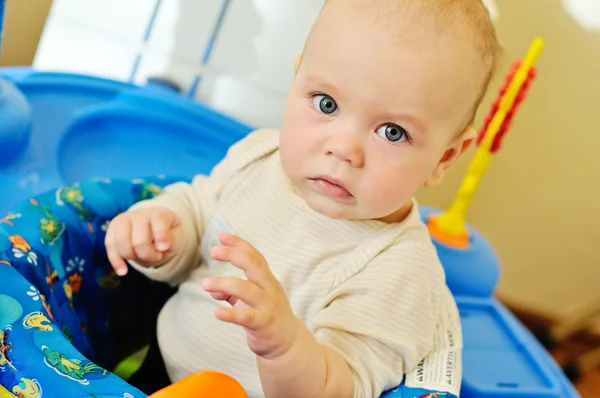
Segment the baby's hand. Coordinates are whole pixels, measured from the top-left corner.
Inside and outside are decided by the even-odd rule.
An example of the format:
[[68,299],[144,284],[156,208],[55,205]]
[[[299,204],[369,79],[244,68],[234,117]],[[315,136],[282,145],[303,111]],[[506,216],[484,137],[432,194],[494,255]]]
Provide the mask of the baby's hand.
[[275,358],[287,352],[296,338],[301,323],[294,315],[285,292],[276,277],[272,274],[264,257],[252,246],[246,241],[236,236],[221,233],[220,240],[223,245],[211,248],[211,255],[216,261],[228,262],[245,272],[247,280],[234,277],[221,277],[203,280],[203,288],[211,294],[213,298],[229,302],[234,308],[220,308],[216,309],[216,315],[219,320],[236,324],[245,328],[249,347],[255,354],[264,358]]
[[171,210],[158,206],[127,211],[117,216],[110,222],[105,239],[105,244],[109,260],[118,275],[124,276],[127,272],[127,264],[125,260],[133,260],[146,267],[157,267],[163,265],[181,249],[183,234],[180,220]]

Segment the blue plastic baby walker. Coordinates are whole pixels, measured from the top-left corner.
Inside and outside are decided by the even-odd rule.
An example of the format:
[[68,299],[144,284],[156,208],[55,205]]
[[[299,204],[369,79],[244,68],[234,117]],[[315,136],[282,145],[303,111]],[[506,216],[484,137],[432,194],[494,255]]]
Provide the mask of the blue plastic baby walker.
[[[0,325],[0,397],[129,398],[146,396],[108,370],[145,344],[138,331],[148,329],[157,315],[149,300],[141,305],[131,297],[150,297],[163,287],[133,272],[119,279],[110,268],[103,245],[106,226],[111,219],[137,201],[157,195],[166,184],[209,172],[230,146],[250,132],[251,128],[163,87],[139,86],[81,75],[39,72],[26,68],[0,68],[0,217]],[[491,246],[476,230],[466,224],[461,240],[445,239],[454,236],[447,231],[436,209],[422,208],[422,219],[433,226],[432,235],[447,274],[448,285],[456,298],[460,312],[464,341],[461,397],[470,398],[562,398],[579,396],[552,358],[514,316],[492,296],[498,279],[499,263]],[[404,384],[383,395],[388,398],[448,397],[452,395],[408,388]],[[4,0],[0,0],[1,17]]]

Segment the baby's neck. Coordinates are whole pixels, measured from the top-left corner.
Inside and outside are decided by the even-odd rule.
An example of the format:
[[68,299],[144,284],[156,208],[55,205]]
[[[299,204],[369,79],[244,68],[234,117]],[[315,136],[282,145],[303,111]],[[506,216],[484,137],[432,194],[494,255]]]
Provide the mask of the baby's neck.
[[406,204],[396,211],[389,215],[376,220],[389,224],[394,223],[399,223],[405,220],[408,216],[412,210],[413,206],[413,201],[409,200]]

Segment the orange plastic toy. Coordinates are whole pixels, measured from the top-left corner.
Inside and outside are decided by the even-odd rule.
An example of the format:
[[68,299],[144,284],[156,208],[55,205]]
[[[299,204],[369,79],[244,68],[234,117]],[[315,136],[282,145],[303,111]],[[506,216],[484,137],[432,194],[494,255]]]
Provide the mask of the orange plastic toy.
[[219,372],[211,371],[204,371],[189,376],[151,395],[149,398],[239,398],[248,398],[247,394],[241,385],[234,379],[229,376]]

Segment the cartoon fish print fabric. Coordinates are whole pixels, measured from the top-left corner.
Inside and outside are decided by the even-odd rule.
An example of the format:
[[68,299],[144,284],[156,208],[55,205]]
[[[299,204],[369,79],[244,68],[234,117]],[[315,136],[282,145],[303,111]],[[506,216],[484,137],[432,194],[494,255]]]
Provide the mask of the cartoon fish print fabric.
[[[118,289],[125,281],[116,276],[108,263],[104,249],[104,237],[109,220],[138,201],[156,196],[165,185],[182,179],[155,179],[144,180],[91,180],[42,194],[22,203],[0,219],[0,333],[0,398],[11,397],[35,398],[96,397],[136,398],[147,396],[97,364],[112,367],[121,359],[124,344],[120,336],[115,336],[114,330],[135,330],[138,323],[144,321],[131,308],[127,314],[119,313],[117,303],[127,301],[127,295],[137,295],[136,289]],[[133,280],[130,284],[134,287],[143,282]],[[137,336],[130,332],[129,340]]]

